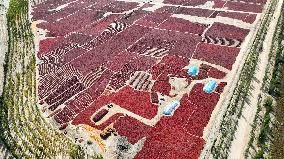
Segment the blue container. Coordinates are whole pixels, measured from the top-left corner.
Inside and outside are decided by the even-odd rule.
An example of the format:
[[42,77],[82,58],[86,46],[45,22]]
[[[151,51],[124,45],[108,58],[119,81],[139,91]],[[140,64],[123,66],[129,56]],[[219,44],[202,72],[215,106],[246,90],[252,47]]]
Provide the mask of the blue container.
[[189,68],[187,72],[189,75],[194,76],[198,75],[199,69],[197,66],[193,66]]
[[204,92],[208,93],[212,93],[217,86],[217,82],[212,80],[210,80],[210,81],[206,83],[203,89]]
[[172,101],[171,103],[164,108],[163,113],[165,116],[171,116],[173,113],[177,108],[180,104],[180,102],[178,101]]

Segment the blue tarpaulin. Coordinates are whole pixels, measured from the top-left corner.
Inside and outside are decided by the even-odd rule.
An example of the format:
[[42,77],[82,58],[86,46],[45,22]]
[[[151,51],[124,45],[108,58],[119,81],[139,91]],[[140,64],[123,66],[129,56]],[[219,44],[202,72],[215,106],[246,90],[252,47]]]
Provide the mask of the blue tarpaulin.
[[193,66],[189,68],[187,72],[189,75],[194,76],[198,75],[199,69],[197,66]]
[[206,93],[210,93],[213,92],[217,85],[217,82],[212,80],[210,80],[210,81],[206,83],[203,89]]
[[163,114],[167,116],[171,116],[173,113],[177,108],[180,104],[180,102],[178,101],[172,101],[171,103],[164,108],[163,113]]

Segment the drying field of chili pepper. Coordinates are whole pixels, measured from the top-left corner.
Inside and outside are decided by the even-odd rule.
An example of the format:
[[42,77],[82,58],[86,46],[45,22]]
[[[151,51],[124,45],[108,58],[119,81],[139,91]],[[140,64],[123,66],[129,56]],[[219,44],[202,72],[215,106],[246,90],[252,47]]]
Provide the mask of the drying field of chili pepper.
[[211,130],[218,128],[217,116],[230,109],[229,104],[235,96],[235,92],[238,88],[237,80],[242,80],[243,71],[247,66],[255,40],[260,36],[259,31],[267,17],[266,11],[276,6],[276,0],[159,0],[155,1],[143,0],[46,0],[40,3],[32,3],[29,13],[32,31],[34,35],[36,67],[36,92],[40,113],[62,134],[76,144],[101,154],[105,158],[166,159],[193,159],[205,157],[213,143],[208,144]]

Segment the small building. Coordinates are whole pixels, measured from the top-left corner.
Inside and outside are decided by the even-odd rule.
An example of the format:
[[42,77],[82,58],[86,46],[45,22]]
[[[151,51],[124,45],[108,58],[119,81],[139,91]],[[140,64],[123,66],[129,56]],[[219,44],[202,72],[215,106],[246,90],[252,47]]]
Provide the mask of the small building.
[[194,76],[198,75],[199,71],[199,68],[197,66],[193,66],[189,68],[187,72],[190,76]]
[[217,82],[212,80],[210,80],[210,81],[206,83],[203,89],[204,92],[208,93],[212,93],[215,89],[217,86]]
[[166,116],[172,116],[174,112],[178,107],[180,104],[180,102],[178,101],[173,101],[165,107],[163,111],[163,114]]

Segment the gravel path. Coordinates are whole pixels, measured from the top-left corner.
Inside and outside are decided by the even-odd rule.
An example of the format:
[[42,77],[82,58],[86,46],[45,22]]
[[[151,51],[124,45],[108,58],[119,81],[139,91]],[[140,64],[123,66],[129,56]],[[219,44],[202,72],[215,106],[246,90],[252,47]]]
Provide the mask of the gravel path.
[[6,16],[6,10],[8,6],[9,3],[8,0],[0,0],[0,95],[2,95],[3,89],[4,72],[3,67],[5,56],[6,51],[7,53],[7,33]]

